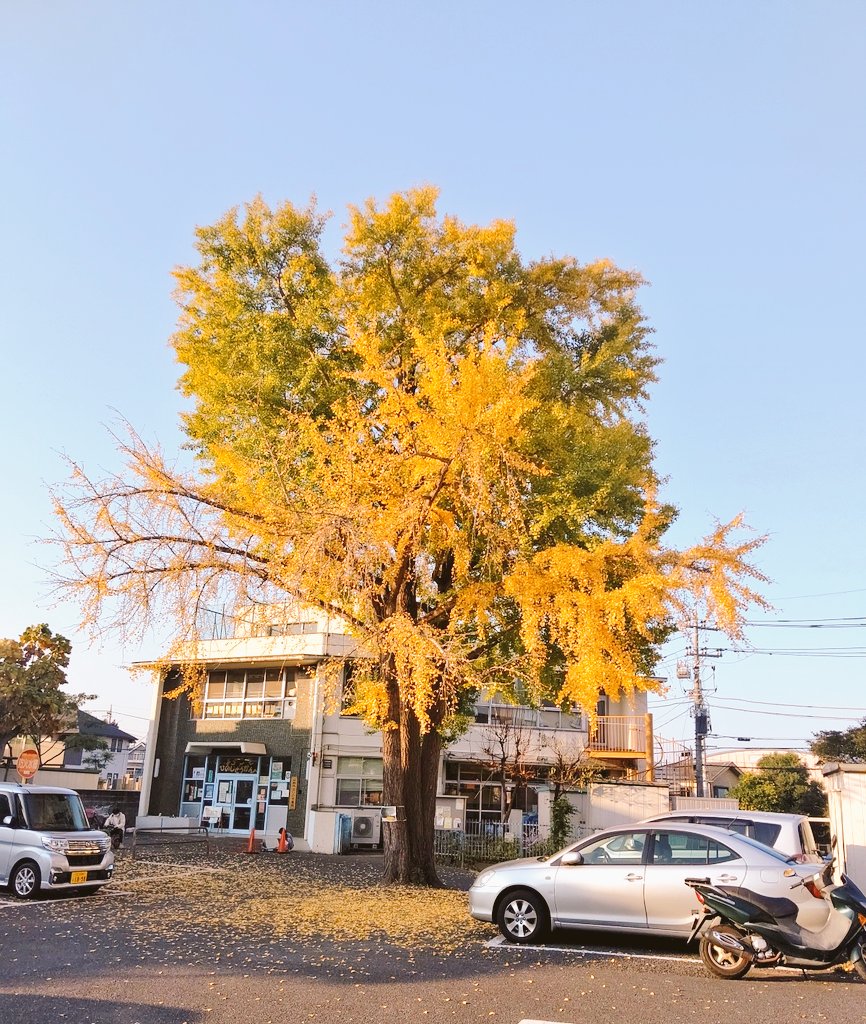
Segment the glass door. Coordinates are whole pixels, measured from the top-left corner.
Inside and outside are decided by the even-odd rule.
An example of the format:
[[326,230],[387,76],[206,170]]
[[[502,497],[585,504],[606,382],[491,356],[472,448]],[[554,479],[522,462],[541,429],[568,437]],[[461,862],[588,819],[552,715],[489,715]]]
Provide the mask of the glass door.
[[252,819],[254,789],[256,780],[252,778],[237,778],[235,782],[234,802],[231,829],[249,831]]
[[219,774],[216,780],[216,798],[214,802],[222,809],[222,826],[230,831],[249,831],[251,826],[256,782],[256,776]]

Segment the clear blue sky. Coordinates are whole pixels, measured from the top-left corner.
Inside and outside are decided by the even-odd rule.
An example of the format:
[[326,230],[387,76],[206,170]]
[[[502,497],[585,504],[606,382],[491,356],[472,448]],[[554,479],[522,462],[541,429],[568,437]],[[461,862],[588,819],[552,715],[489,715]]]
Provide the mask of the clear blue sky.
[[[604,256],[641,271],[651,283],[642,296],[664,364],[648,417],[669,498],[683,510],[671,539],[684,545],[741,510],[770,539],[761,556],[776,620],[866,616],[863,309],[866,155],[866,7],[860,2],[511,2],[154,2],[147,4],[40,2],[4,5],[0,17],[0,342],[3,358],[0,535],[0,636],[15,636],[30,622],[45,621],[74,639],[73,687],[100,693],[92,709],[114,708],[122,725],[141,735],[151,700],[147,682],[130,680],[122,665],[154,650],[88,646],[74,628],[76,609],[50,603],[40,566],[52,556],[33,542],[52,527],[46,484],[64,478],[63,451],[96,469],[116,466],[107,427],[121,415],[169,449],[178,444],[176,370],[167,343],[175,318],[169,271],[192,258],[193,229],[260,192],[270,201],[318,199],[335,213],[330,241],[336,248],[346,204],[429,181],[442,187],[441,207],[471,222],[513,217],[525,256],[570,253],[583,261]],[[727,653],[715,662],[714,745],[726,746],[730,734],[803,742],[816,728],[844,726],[866,713],[866,628],[752,628],[748,638],[757,649],[848,648],[843,657]],[[692,725],[684,703],[656,707],[665,735],[687,739]]]

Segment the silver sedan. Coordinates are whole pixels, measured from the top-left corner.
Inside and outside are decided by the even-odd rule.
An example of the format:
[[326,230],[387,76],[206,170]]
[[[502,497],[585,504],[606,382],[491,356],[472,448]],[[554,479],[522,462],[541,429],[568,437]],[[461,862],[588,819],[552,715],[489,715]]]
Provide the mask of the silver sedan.
[[475,919],[497,923],[502,934],[513,943],[543,942],[551,927],[585,929],[687,937],[701,910],[692,889],[685,885],[685,878],[703,878],[717,885],[746,887],[765,895],[792,899],[799,905],[798,923],[817,930],[827,921],[827,903],[816,899],[802,886],[792,888],[800,879],[814,873],[814,865],[796,863],[775,850],[735,832],[709,826],[676,823],[671,826],[645,823],[609,829],[573,844],[549,858],[522,859],[495,865],[480,872],[469,892],[470,913]]

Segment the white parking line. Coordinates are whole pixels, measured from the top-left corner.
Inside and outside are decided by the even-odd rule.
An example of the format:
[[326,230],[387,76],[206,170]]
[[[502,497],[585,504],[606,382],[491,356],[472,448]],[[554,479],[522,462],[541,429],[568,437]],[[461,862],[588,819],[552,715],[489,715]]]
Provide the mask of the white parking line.
[[[172,872],[172,877],[184,877],[197,874],[217,874],[227,869],[221,868],[197,866],[176,862],[159,862],[159,868],[170,867],[184,870]],[[15,908],[21,908],[33,906],[51,906],[60,901],[39,901],[16,900],[8,897],[0,897],[0,911]],[[135,895],[133,891],[120,889],[107,884],[103,896],[117,897]],[[164,873],[142,876],[132,879],[126,879],[127,884],[143,882],[162,881],[165,877]],[[91,900],[93,896],[79,895],[70,895],[62,898],[62,905],[77,900]]]
[[[13,908],[22,909],[34,907],[48,907],[56,905],[64,905],[76,901],[82,900],[91,902],[94,896],[80,895],[65,896],[60,899],[46,900],[33,899],[27,900],[14,900],[8,899],[0,900],[0,911]],[[130,891],[108,888],[100,896],[105,897],[114,897],[134,894]]]
[[[574,946],[535,945],[510,943],[501,936],[484,943],[487,949],[507,949],[510,953],[518,950],[545,951],[571,953],[579,956],[594,957],[669,961],[692,964],[702,964],[699,957],[639,953],[619,950],[592,950]],[[797,974],[809,974],[808,967],[805,971],[801,968],[783,965],[776,965],[768,970]],[[520,1024],[556,1024],[556,1022],[521,1021]],[[813,973],[827,973],[822,971]]]
[[[171,878],[184,877],[197,874],[216,874],[226,871],[226,869],[205,867],[192,867],[185,865],[185,870],[172,872]],[[144,875],[126,879],[129,884],[143,882],[148,882],[157,880],[164,881],[166,877],[164,871],[158,874]],[[181,866],[179,865],[169,865],[172,866]]]
[[569,953],[580,956],[633,959],[670,961],[686,963],[702,963],[698,957],[694,957],[658,954],[648,954],[627,951],[607,949],[587,949],[582,947],[545,945],[517,944],[510,943],[502,937],[498,937],[489,941],[485,944],[488,949],[505,949],[511,952],[519,950],[545,951]]

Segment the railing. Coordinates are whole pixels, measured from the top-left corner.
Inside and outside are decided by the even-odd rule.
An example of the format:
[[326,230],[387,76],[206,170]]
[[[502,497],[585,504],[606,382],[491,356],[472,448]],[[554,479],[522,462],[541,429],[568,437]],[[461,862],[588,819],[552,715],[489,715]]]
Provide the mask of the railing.
[[523,705],[499,704],[492,702],[477,702],[474,711],[475,725],[488,726],[494,728],[505,726],[515,729],[563,730],[586,731],[586,722],[579,711],[565,712],[557,707],[546,707],[535,708]]
[[586,750],[595,754],[626,754],[646,756],[646,716],[599,716],[590,728]]
[[199,612],[197,625],[201,639],[218,640],[261,637],[313,635],[325,632],[323,625],[316,621],[287,618],[287,610],[282,606],[276,605],[250,606],[238,614],[233,614],[223,609],[203,609]]
[[434,855],[438,861],[462,867],[471,864],[493,863],[536,853],[540,855],[547,852],[547,829],[542,830],[537,823],[524,823],[520,829],[512,831],[505,824],[497,822],[468,823],[466,831],[436,830],[434,834]]
[[[500,862],[526,856],[550,856],[565,844],[555,844],[549,837],[549,830],[534,823],[524,823],[520,830],[512,832],[503,824],[491,822],[470,825],[467,831],[434,830],[434,857],[438,862],[462,868]],[[575,841],[592,831],[579,827],[566,842]]]

